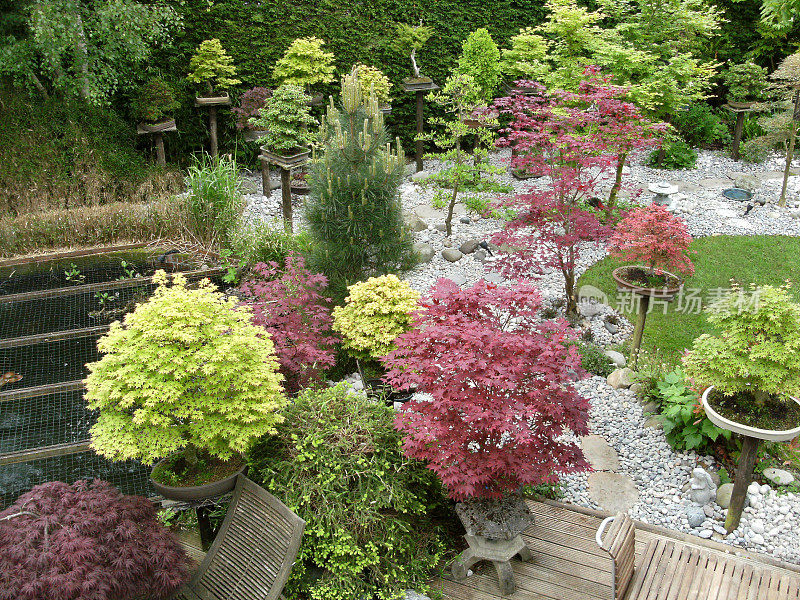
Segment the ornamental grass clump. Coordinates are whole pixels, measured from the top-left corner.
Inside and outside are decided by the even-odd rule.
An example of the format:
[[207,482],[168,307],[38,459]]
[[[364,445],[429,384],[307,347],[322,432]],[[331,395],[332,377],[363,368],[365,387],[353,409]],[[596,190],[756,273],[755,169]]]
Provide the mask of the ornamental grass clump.
[[715,408],[717,403],[730,404],[726,399],[733,399],[741,414],[754,416],[757,421],[753,426],[765,428],[790,428],[797,425],[773,427],[762,419],[769,419],[769,413],[776,411],[784,416],[790,410],[796,412],[792,397],[800,397],[800,305],[793,301],[788,283],[780,287],[764,286],[754,288],[748,293],[735,285],[724,298],[709,307],[708,321],[722,332],[718,335],[704,334],[695,339],[692,349],[683,356],[684,370],[689,377],[701,386],[714,386]]
[[618,224],[609,242],[609,251],[612,256],[628,261],[644,262],[650,277],[663,276],[668,268],[688,275],[694,274],[694,266],[689,257],[692,238],[684,220],[672,214],[663,206],[651,204],[632,211]]
[[103,358],[87,366],[90,372],[86,380],[86,399],[90,409],[99,411],[98,420],[91,430],[92,448],[102,455],[115,460],[137,459],[149,464],[182,450],[189,465],[196,465],[198,450],[226,461],[235,453],[245,452],[254,439],[272,433],[283,418],[278,412],[286,405],[274,344],[264,328],[253,324],[250,310],[219,292],[207,279],[189,288],[183,275],[176,273],[171,286],[164,271],[157,271],[153,281],[159,286],[148,301],[141,304],[121,322],[115,322],[97,344]]
[[21,496],[0,515],[0,600],[133,600],[141,598],[161,599],[170,597],[188,578],[189,561],[178,539],[156,519],[156,504],[143,497],[123,495],[108,482],[80,480],[71,485],[60,482],[42,483]]
[[440,279],[413,318],[412,329],[396,338],[397,348],[382,361],[389,370],[386,379],[394,389],[420,389],[433,397],[429,400],[411,400],[396,417],[394,425],[404,433],[403,450],[408,457],[424,461],[442,480],[450,497],[458,501],[474,498],[498,499],[525,486],[557,483],[559,474],[587,470],[588,466],[579,447],[561,437],[569,431],[579,436],[588,434],[588,400],[577,394],[571,382],[583,373],[573,331],[562,321],[541,321],[537,314],[542,305],[538,291],[531,285],[497,286],[481,281],[467,290],[446,279]]
[[400,280],[394,274],[371,278],[348,287],[349,293],[344,306],[336,306],[333,311],[333,329],[341,335],[343,347],[353,356],[359,359],[374,360],[385,356],[395,348],[395,339],[410,328],[412,320],[412,313],[418,308],[419,292],[410,287],[407,281]]

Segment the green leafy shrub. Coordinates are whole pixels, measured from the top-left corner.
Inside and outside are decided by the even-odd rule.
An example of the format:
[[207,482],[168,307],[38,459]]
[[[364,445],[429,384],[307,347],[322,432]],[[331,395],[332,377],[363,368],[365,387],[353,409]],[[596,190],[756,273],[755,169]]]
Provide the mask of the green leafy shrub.
[[405,158],[401,146],[391,147],[388,143],[383,118],[376,101],[365,102],[356,78],[351,73],[342,79],[342,110],[330,104],[320,133],[323,144],[322,158],[315,161],[311,168],[309,184],[310,191],[306,205],[306,216],[314,244],[313,269],[326,275],[330,282],[332,295],[341,297],[348,285],[366,277],[406,269],[413,264],[412,241],[404,224],[398,189],[404,177]]
[[349,287],[349,293],[344,306],[336,306],[333,311],[334,322],[333,329],[341,335],[343,345],[354,357],[368,359],[377,359],[386,355],[395,348],[394,343],[395,339],[410,328],[413,312],[418,308],[419,292],[410,287],[408,283],[391,274],[372,278]]
[[697,152],[688,144],[683,140],[673,135],[668,135],[664,140],[662,145],[663,151],[663,159],[660,165],[658,159],[660,155],[660,150],[653,150],[649,156],[647,162],[648,166],[655,168],[660,168],[673,170],[690,169],[695,166],[697,158]]
[[762,100],[768,87],[767,74],[767,69],[756,64],[751,61],[747,61],[742,63],[730,65],[723,73],[723,80],[728,89],[728,100],[736,102],[755,101]]
[[186,202],[189,226],[198,239],[209,245],[225,244],[229,243],[229,234],[237,222],[244,208],[244,204],[238,170],[235,160],[229,156],[222,156],[216,159],[204,154],[202,158],[196,161],[188,170],[185,182],[189,192]]
[[223,48],[219,40],[215,38],[201,42],[190,61],[190,72],[186,79],[194,83],[205,84],[208,95],[212,95],[216,92],[240,83],[240,80],[235,78],[236,72],[232,59]]
[[482,216],[487,213],[491,205],[491,198],[469,195],[463,198],[463,202],[467,210]]
[[458,60],[456,73],[471,76],[479,90],[479,95],[484,103],[491,100],[500,81],[501,71],[499,49],[486,28],[480,28],[469,34],[462,46],[462,53]]
[[603,349],[596,344],[585,342],[577,342],[578,351],[581,357],[581,365],[584,370],[595,375],[606,377],[616,368],[613,362],[609,357],[605,355]]
[[251,475],[307,521],[299,555],[285,592],[290,599],[339,600],[343,598],[365,598],[396,599],[408,588],[423,589],[444,550],[440,531],[431,517],[444,502],[444,496],[436,476],[421,463],[405,458],[400,450],[401,435],[393,426],[394,410],[361,395],[349,394],[347,386],[341,384],[328,390],[304,390],[285,411],[286,420],[278,427],[276,435],[262,440],[250,451]]
[[151,79],[140,88],[133,102],[134,117],[148,123],[156,123],[171,117],[175,109],[181,105],[176,99],[174,88],[163,79],[157,77]]
[[373,94],[379,105],[384,106],[390,104],[390,90],[392,85],[387,76],[378,68],[359,63],[352,68],[356,72],[363,99],[367,99]]
[[310,251],[311,243],[309,235],[305,232],[300,232],[294,235],[286,231],[282,224],[276,222],[270,223],[260,222],[255,224],[240,223],[230,234],[230,246],[234,254],[242,259],[246,265],[275,262],[279,264],[285,264],[287,256],[293,253],[305,254]]
[[681,450],[704,450],[721,435],[726,439],[730,439],[731,432],[715,426],[705,415],[700,404],[699,393],[687,386],[684,374],[680,368],[666,374],[658,381],[657,386],[662,408],[660,417],[662,422],[665,435],[668,442],[673,448]]
[[506,75],[509,80],[514,81],[520,79],[540,81],[549,70],[549,66],[546,61],[548,49],[548,43],[542,36],[538,35],[532,27],[522,28],[519,33],[511,38],[511,49],[502,49],[502,59],[500,65],[502,73]]
[[695,147],[707,147],[724,145],[729,143],[731,139],[729,128],[717,112],[710,106],[702,101],[691,105],[688,110],[678,112],[674,117],[673,124],[679,135],[689,144]]
[[115,322],[98,343],[102,359],[87,365],[86,399],[90,409],[99,411],[98,421],[91,429],[92,449],[114,460],[138,459],[148,464],[179,450],[201,450],[225,460],[235,452],[244,452],[255,438],[273,433],[283,417],[276,413],[287,404],[281,385],[282,379],[272,341],[264,335],[264,329],[251,324],[251,311],[221,293],[206,279],[194,289],[187,288],[185,277],[177,273],[169,287],[166,273],[158,271],[153,280],[159,286],[149,300],[140,304],[120,322]]
[[260,118],[250,120],[252,124],[267,131],[262,139],[263,144],[270,150],[279,154],[289,155],[296,151],[304,150],[315,137],[307,128],[318,123],[310,113],[309,104],[310,99],[299,85],[292,84],[284,84],[275,90],[270,98],[266,99],[266,106],[259,110]]
[[308,92],[313,85],[320,83],[327,83],[333,80],[334,66],[333,61],[334,55],[323,50],[324,41],[315,37],[308,37],[295,39],[287,49],[283,57],[276,63],[273,73],[274,78],[281,84],[288,84],[300,86]]

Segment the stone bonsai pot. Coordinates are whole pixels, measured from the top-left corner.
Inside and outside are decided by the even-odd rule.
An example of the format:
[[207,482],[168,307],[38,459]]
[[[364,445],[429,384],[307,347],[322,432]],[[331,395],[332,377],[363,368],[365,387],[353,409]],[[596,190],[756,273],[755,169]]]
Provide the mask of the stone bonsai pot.
[[228,475],[220,479],[199,485],[187,486],[168,485],[160,482],[154,478],[153,474],[165,469],[166,463],[180,457],[182,453],[176,453],[156,463],[151,471],[150,481],[156,492],[168,499],[187,502],[198,501],[221,495],[233,490],[237,475],[246,471],[247,464],[239,455],[226,462],[231,465]]

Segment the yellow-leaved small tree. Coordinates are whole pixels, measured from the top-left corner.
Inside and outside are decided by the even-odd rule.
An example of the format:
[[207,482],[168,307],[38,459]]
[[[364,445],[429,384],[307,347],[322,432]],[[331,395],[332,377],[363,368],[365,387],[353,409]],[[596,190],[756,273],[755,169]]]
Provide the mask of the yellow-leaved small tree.
[[250,310],[220,292],[206,279],[190,289],[184,277],[178,273],[170,286],[166,274],[159,270],[153,279],[159,286],[149,300],[139,305],[120,322],[115,322],[97,344],[103,358],[88,365],[90,373],[86,380],[86,398],[89,408],[100,411],[99,418],[91,430],[92,448],[102,455],[115,460],[138,459],[148,464],[182,449],[188,464],[196,463],[198,450],[223,459],[248,449],[251,442],[261,436],[272,433],[283,418],[278,412],[287,404],[272,340],[263,328],[252,324]]

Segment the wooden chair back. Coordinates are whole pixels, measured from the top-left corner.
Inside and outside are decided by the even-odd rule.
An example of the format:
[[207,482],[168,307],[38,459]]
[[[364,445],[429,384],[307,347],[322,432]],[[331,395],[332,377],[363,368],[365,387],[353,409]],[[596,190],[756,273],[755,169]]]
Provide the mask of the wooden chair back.
[[624,513],[620,513],[616,516],[605,519],[601,524],[597,532],[596,539],[599,546],[610,555],[613,561],[613,600],[622,600],[634,574],[635,556],[635,526],[629,516]]

